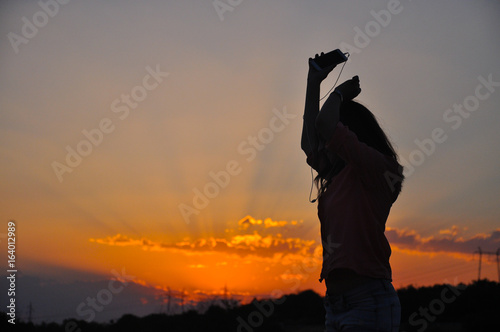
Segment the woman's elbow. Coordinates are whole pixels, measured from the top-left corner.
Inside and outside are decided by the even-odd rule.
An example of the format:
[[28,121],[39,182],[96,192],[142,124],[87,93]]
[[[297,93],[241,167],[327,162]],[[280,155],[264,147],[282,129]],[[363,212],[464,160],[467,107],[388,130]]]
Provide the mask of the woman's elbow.
[[311,149],[308,145],[303,142],[302,141],[301,148],[306,155],[309,155],[311,151]]

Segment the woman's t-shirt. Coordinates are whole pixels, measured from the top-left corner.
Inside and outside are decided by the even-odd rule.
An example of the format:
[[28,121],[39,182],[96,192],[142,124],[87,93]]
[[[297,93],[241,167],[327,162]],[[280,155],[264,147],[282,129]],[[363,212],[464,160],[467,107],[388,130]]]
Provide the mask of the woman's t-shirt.
[[400,192],[394,184],[394,179],[402,179],[401,167],[396,160],[359,141],[356,135],[345,126],[339,122],[331,139],[326,145],[324,151],[315,152],[307,157],[307,163],[317,170],[326,165],[327,151],[334,153],[345,161],[345,166],[332,180],[327,189],[318,200],[318,215],[321,225],[321,236],[323,244],[323,263],[320,280],[325,279],[332,270],[338,268],[348,268],[363,276],[392,280],[392,274],[389,260],[391,249],[384,233],[386,221],[391,207]]

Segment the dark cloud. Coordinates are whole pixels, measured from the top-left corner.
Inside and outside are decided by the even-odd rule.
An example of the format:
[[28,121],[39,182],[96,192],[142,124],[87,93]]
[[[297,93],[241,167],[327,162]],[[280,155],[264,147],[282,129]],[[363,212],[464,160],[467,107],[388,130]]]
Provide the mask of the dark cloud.
[[[30,304],[34,310],[32,316],[33,323],[50,322],[61,322],[65,319],[90,320],[97,322],[104,322],[121,317],[126,312],[141,316],[157,312],[160,306],[159,298],[162,291],[152,287],[141,285],[132,280],[122,280],[126,283],[121,283],[110,270],[109,279],[102,277],[93,281],[82,281],[62,282],[43,277],[19,274],[16,277],[16,316],[26,321],[28,317],[28,308]],[[0,276],[0,289],[8,289],[6,276]],[[88,303],[94,299],[101,310],[94,310]],[[0,303],[4,309],[7,305],[8,297],[2,296]],[[120,274],[128,275],[126,271],[114,271]],[[68,271],[73,274],[79,271]]]
[[395,246],[401,249],[408,249],[422,252],[437,253],[449,253],[472,254],[480,248],[484,251],[496,252],[500,247],[500,230],[495,230],[488,234],[478,234],[466,238],[461,235],[461,230],[455,226],[450,229],[441,231],[439,235],[424,238],[414,231],[402,230],[391,228],[386,229],[386,235],[391,245]]

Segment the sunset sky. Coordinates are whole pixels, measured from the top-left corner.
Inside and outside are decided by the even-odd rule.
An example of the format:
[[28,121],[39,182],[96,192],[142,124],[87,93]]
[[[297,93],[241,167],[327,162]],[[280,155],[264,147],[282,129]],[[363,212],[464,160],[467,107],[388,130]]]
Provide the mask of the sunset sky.
[[[91,319],[77,310],[78,304],[99,293],[117,273],[130,282],[95,319],[102,320],[128,312],[147,313],[160,311],[162,296],[168,290],[187,305],[226,292],[242,301],[312,289],[323,295],[326,287],[318,282],[321,264],[321,247],[316,206],[308,201],[312,177],[300,145],[308,57],[338,48],[351,54],[338,83],[359,74],[362,92],[357,99],[373,111],[396,147],[408,178],[388,220],[386,234],[392,246],[393,283],[397,287],[473,281],[478,276],[478,248],[494,254],[500,247],[500,148],[500,67],[497,59],[500,52],[500,3],[488,1],[283,1],[128,1],[8,0],[0,3],[0,215],[1,267],[7,260],[6,237],[8,220],[16,220],[17,256],[21,310],[32,300],[38,320],[60,320],[67,317]],[[495,255],[484,255],[481,278],[499,280]],[[322,96],[330,90],[341,70],[338,66],[322,86]]]

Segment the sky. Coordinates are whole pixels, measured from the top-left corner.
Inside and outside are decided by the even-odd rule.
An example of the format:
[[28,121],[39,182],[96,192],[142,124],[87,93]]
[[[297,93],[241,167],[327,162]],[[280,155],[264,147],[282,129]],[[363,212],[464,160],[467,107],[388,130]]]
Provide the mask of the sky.
[[[287,1],[126,1],[10,1],[0,3],[0,229],[2,276],[7,274],[7,222],[15,219],[18,315],[25,318],[30,301],[35,309],[34,321],[58,321],[70,317],[100,322],[131,312],[139,315],[165,311],[167,293],[178,308],[188,308],[227,294],[243,302],[255,297],[274,297],[311,288],[323,295],[326,286],[318,282],[321,265],[321,247],[316,205],[308,202],[312,177],[300,145],[308,57],[338,48],[351,54],[338,83],[359,74],[362,91],[357,99],[373,112],[397,149],[406,177],[402,194],[392,208],[385,231],[392,248],[393,283],[398,288],[410,285],[469,282],[478,278],[478,248],[489,253],[482,256],[481,278],[499,280],[495,254],[500,247],[500,174],[499,133],[500,79],[499,3],[488,1]],[[338,66],[322,84],[321,94],[326,95],[341,72]],[[99,309],[90,306],[88,298],[97,298]],[[3,277],[2,289],[9,287]],[[2,305],[9,300],[2,295]]]

